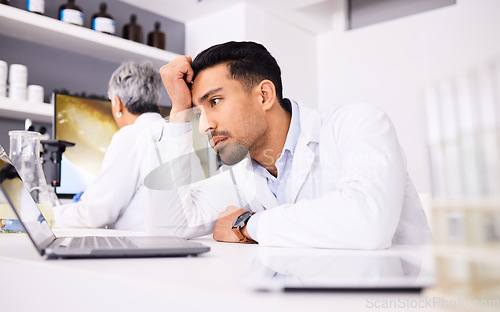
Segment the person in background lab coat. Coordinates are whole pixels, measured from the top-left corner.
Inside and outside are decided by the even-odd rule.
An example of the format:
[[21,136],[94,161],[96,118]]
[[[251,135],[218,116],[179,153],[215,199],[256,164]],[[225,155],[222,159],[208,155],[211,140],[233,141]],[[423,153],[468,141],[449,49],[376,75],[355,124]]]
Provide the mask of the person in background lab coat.
[[[191,107],[200,113],[199,131],[206,135],[211,145],[225,163],[233,167],[207,180],[186,185],[187,174],[176,176],[179,188],[154,187],[162,182],[160,177],[150,182],[145,213],[147,229],[153,233],[193,237],[213,233],[214,240],[228,242],[255,242],[267,246],[372,249],[388,248],[393,244],[423,244],[430,240],[430,230],[417,193],[407,173],[406,161],[390,119],[380,108],[369,104],[346,105],[321,113],[282,96],[281,72],[277,62],[262,45],[252,42],[229,42],[206,49],[193,60],[188,56],[179,56],[160,70],[163,82],[172,102],[170,121],[160,126],[161,131],[171,134],[154,143],[167,159],[177,159],[190,152],[191,141],[189,115]],[[188,173],[189,164],[181,167]]]
[[113,74],[108,84],[108,96],[112,103],[112,111],[113,117],[120,129],[113,136],[104,157],[99,174],[93,183],[83,194],[78,202],[54,207],[55,218],[57,227],[104,227],[128,230],[145,230],[142,206],[144,191],[144,174],[140,169],[140,154],[138,149],[133,146],[138,134],[152,123],[163,119],[158,106],[161,93],[161,79],[159,74],[150,63],[139,64],[134,62],[123,63]]

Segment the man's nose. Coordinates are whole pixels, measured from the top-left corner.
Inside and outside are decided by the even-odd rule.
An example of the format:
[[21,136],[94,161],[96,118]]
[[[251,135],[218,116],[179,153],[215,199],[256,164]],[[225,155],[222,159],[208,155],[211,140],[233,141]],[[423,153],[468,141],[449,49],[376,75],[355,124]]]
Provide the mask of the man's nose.
[[209,120],[205,112],[203,111],[202,111],[199,118],[199,132],[204,135],[205,135],[211,131],[212,128],[213,130],[213,126]]

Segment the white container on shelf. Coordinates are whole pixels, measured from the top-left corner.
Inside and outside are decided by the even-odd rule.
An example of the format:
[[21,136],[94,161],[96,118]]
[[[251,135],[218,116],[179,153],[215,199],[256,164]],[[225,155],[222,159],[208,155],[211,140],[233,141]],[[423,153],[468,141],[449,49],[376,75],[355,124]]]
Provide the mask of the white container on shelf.
[[23,86],[26,88],[27,84],[27,77],[28,73],[27,68],[25,65],[19,64],[11,64],[9,70],[9,84],[10,86],[14,85]]
[[4,84],[5,85],[7,81],[7,78],[8,66],[6,62],[2,60],[0,60],[0,84]]
[[28,97],[27,95],[28,102],[33,103],[43,103],[44,101],[44,89],[42,86],[36,85],[29,85],[27,91]]
[[64,9],[62,10],[61,11],[61,21],[72,24],[83,26],[84,20],[84,16],[82,12],[74,9]]
[[27,99],[27,88],[25,85],[17,84],[10,84],[9,87],[9,98],[16,100],[26,101]]
[[2,82],[0,82],[0,97],[6,97],[6,84]]
[[30,12],[38,13],[43,15],[45,12],[45,1],[43,0],[28,0],[27,3],[26,10]]

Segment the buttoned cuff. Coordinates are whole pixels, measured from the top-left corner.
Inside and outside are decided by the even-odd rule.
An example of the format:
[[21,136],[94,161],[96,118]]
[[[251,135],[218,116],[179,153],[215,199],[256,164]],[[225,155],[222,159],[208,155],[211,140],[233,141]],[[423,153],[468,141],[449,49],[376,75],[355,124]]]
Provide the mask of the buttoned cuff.
[[251,237],[254,240],[258,242],[258,240],[257,233],[259,220],[262,213],[263,212],[258,212],[251,216],[246,225],[248,233]]

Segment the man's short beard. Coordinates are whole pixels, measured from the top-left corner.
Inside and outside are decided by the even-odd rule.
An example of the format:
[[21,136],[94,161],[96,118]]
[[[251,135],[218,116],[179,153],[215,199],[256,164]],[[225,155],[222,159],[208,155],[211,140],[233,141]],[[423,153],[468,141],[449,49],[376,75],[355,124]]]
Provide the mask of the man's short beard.
[[249,153],[248,148],[244,145],[240,143],[228,143],[219,148],[218,153],[221,158],[222,162],[227,165],[233,165],[238,163],[244,159]]

